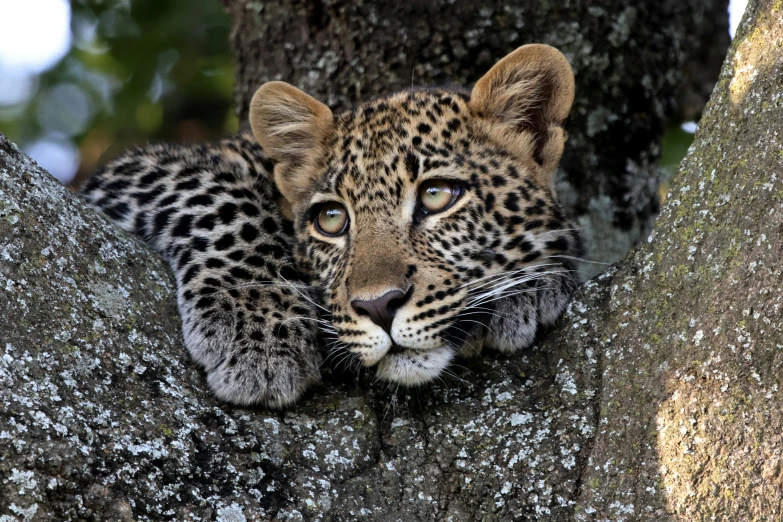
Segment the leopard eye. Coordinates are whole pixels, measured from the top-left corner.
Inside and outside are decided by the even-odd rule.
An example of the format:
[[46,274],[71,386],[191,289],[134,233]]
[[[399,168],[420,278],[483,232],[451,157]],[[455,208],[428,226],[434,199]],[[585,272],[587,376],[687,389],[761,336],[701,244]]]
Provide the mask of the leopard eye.
[[347,229],[348,223],[348,215],[345,207],[341,204],[334,202],[330,202],[322,205],[318,214],[314,222],[316,229],[322,234],[327,236],[336,237],[344,234]]
[[452,181],[444,180],[429,180],[422,184],[419,190],[419,198],[422,209],[429,213],[433,213],[440,212],[447,209],[458,199],[462,192],[462,188],[459,184]]

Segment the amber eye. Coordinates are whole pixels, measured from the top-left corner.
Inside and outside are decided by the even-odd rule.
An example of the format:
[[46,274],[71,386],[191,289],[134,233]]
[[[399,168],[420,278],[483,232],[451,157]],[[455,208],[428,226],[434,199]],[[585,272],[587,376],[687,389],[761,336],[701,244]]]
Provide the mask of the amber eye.
[[314,222],[317,230],[324,235],[336,237],[341,235],[347,230],[348,220],[347,212],[344,206],[338,203],[332,202],[323,204]]
[[429,213],[434,213],[442,211],[448,208],[458,199],[462,192],[461,186],[453,181],[443,180],[429,180],[422,184],[419,190],[419,197],[422,209]]

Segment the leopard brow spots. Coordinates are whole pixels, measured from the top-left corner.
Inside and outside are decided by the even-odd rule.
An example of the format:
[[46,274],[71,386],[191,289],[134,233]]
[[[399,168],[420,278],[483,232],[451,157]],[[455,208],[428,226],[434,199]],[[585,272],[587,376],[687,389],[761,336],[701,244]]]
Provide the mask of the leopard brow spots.
[[411,183],[415,182],[419,174],[420,168],[420,164],[418,156],[413,153],[412,151],[408,151],[405,155],[405,167],[409,177]]

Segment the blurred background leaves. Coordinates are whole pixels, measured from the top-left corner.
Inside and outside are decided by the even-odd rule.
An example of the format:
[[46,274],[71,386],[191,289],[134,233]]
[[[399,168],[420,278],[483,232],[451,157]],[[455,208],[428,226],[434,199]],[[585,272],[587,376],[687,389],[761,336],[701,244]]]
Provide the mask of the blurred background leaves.
[[[237,130],[237,122],[231,109],[233,66],[228,46],[229,18],[217,0],[185,0],[0,0],[0,31],[6,25],[6,37],[0,37],[0,130],[64,183],[83,178],[99,165],[128,147],[152,141],[202,141],[214,139]],[[48,60],[36,59],[36,48],[40,58],[49,53]]]

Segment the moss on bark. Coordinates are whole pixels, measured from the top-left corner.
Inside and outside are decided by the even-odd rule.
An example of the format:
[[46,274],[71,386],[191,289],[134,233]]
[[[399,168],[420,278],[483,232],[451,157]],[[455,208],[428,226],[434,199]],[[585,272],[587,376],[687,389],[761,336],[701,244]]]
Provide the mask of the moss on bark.
[[587,471],[578,509],[578,519],[660,520],[664,511],[670,520],[779,520],[783,514],[783,478],[779,461],[783,452],[783,413],[780,387],[783,364],[783,272],[780,261],[783,257],[783,137],[783,12],[779,1],[752,2],[730,51],[694,142],[676,177],[668,200],[649,242],[622,263],[612,285],[609,320],[606,325],[600,427]]

